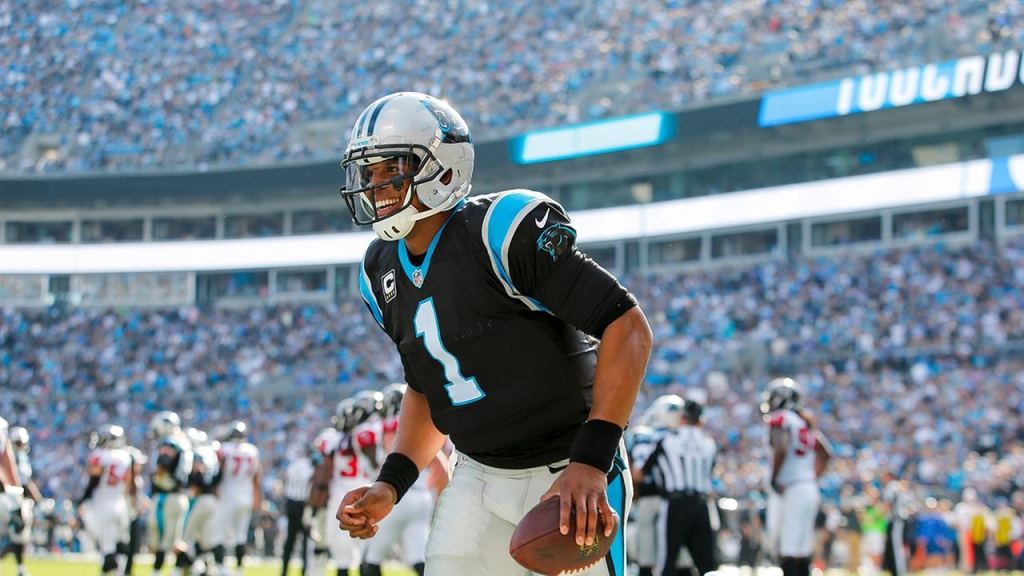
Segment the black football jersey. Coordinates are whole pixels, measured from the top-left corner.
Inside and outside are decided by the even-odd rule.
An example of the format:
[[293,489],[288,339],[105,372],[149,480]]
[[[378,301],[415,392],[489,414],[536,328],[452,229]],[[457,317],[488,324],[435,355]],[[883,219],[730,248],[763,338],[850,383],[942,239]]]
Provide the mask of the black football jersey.
[[449,435],[457,450],[487,465],[505,468],[526,468],[565,459],[577,430],[588,417],[596,362],[596,339],[608,322],[636,302],[614,278],[576,249],[576,232],[561,206],[543,194],[522,189],[466,199],[455,209],[424,255],[417,260],[408,253],[404,242],[374,241],[363,259],[360,291],[374,318],[397,345],[410,388],[426,395],[435,427]]

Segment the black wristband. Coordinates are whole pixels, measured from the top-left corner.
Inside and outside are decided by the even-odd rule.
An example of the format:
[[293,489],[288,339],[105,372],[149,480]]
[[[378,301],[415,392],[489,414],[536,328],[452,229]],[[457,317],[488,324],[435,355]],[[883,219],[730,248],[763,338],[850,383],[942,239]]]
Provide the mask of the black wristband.
[[615,456],[618,451],[623,429],[617,424],[602,420],[589,420],[584,422],[573,443],[570,452],[570,461],[586,464],[601,470],[606,473],[610,472]]
[[377,482],[384,482],[390,484],[396,491],[396,505],[405,494],[418,479],[420,472],[418,466],[408,457],[402,453],[393,452],[387,456],[376,479]]

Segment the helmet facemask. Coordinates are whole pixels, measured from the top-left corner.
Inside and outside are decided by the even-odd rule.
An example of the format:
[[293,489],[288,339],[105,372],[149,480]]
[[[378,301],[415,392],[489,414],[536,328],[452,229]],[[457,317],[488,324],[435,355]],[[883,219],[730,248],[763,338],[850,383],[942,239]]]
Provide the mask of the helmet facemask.
[[[401,92],[384,96],[368,106],[356,121],[341,164],[346,173],[346,186],[340,191],[357,225],[371,225],[381,239],[391,241],[403,238],[410,233],[416,222],[456,207],[462,199],[469,195],[475,155],[469,130],[464,120],[449,104],[427,95],[413,92]],[[370,179],[362,168],[403,157],[410,160],[403,170],[374,175]],[[405,192],[398,198],[398,204],[389,204],[405,186]]]
[[[406,236],[417,221],[452,207],[455,203],[445,203],[434,208],[417,195],[418,186],[442,178],[445,170],[428,149],[418,145],[390,145],[386,146],[370,146],[348,151],[342,164],[346,171],[346,186],[340,191],[353,217],[355,225],[371,225],[380,237],[386,240],[396,240]],[[373,182],[372,166],[389,163],[379,169],[395,174],[387,178],[377,177],[377,183]],[[428,209],[421,211],[413,203],[414,197]],[[403,195],[396,199],[394,195],[401,192],[405,188]],[[389,202],[397,200],[397,209]]]

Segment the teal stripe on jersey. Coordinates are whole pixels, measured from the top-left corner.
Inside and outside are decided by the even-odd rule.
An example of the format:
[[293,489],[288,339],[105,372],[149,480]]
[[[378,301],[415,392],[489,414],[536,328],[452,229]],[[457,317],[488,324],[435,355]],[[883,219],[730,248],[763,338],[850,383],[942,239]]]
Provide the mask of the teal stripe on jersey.
[[[520,293],[513,283],[508,270],[507,251],[518,226],[527,213],[538,203],[550,200],[547,196],[541,193],[527,190],[515,190],[502,195],[490,208],[484,222],[487,243],[500,278],[507,286],[518,295]],[[540,310],[547,309],[534,299],[526,297]]]
[[623,469],[621,458],[617,457],[615,468],[618,474],[609,484],[606,492],[609,504],[619,516],[620,524],[614,536],[614,541],[609,551],[610,568],[611,576],[623,576],[627,575],[625,563],[625,542],[624,535],[627,518],[626,507],[626,493],[623,476],[627,471]]

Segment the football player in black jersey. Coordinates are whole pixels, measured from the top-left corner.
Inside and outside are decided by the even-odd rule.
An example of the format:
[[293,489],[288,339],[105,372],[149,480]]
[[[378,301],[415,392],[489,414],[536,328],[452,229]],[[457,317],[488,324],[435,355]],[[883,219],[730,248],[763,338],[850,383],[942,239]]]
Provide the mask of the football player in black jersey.
[[452,478],[441,497],[426,552],[426,574],[521,574],[523,569],[508,556],[509,539],[521,517],[542,499],[561,496],[561,529],[567,534],[570,514],[575,513],[577,542],[587,547],[600,538],[616,538],[608,558],[586,574],[624,574],[626,561],[621,532],[597,532],[598,515],[625,517],[632,489],[621,441],[623,429],[634,406],[652,346],[651,328],[633,296],[611,275],[577,249],[575,230],[562,206],[543,194],[520,189],[469,198],[475,153],[467,123],[449,104],[424,94],[404,92],[388,95],[371,104],[356,121],[342,164],[347,176],[342,194],[357,224],[371,225],[380,238],[369,246],[362,262],[360,290],[374,319],[396,344],[409,387],[401,406],[396,442],[374,483],[349,492],[336,513],[341,527],[357,537],[372,537],[379,522],[402,497],[449,436],[455,448]]

